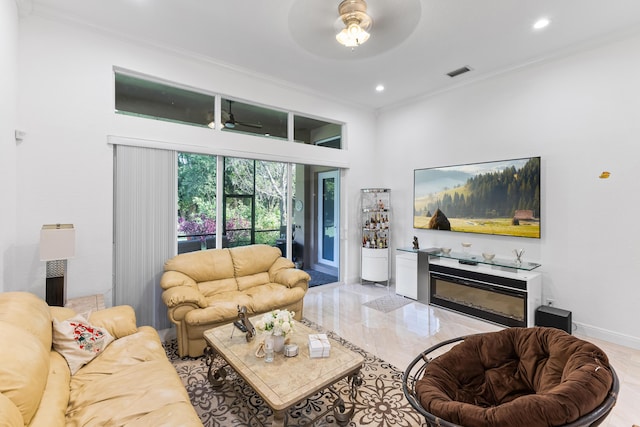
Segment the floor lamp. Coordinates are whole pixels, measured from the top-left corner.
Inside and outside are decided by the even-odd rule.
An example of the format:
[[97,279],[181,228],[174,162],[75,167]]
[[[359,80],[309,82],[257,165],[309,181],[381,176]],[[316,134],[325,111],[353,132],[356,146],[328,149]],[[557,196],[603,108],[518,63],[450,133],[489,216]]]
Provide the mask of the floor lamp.
[[68,258],[72,258],[75,254],[75,230],[73,224],[44,224],[41,230],[40,239],[40,259],[47,262],[46,268],[47,272],[46,277],[46,302],[51,306],[64,306],[66,302],[66,267]]

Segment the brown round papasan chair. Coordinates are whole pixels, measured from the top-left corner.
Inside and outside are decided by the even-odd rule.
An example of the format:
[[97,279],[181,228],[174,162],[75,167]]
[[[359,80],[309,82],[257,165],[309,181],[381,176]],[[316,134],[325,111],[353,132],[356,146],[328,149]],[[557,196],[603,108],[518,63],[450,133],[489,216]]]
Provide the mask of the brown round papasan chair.
[[[429,426],[455,427],[559,427],[597,426],[604,420],[615,404],[619,387],[618,378],[605,353],[598,347],[558,329],[536,327],[532,328],[511,328],[495,332],[460,337],[437,344],[419,355],[409,366],[403,375],[403,390],[410,404],[424,416]],[[428,356],[460,341],[462,341],[434,359]]]

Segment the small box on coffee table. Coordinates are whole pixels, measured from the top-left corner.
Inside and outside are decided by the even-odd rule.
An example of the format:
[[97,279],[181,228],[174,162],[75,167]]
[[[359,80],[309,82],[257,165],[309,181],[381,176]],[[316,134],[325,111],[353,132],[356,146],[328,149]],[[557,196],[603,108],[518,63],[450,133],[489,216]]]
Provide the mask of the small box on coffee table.
[[310,358],[320,358],[329,357],[330,353],[331,346],[326,334],[309,334],[309,352]]

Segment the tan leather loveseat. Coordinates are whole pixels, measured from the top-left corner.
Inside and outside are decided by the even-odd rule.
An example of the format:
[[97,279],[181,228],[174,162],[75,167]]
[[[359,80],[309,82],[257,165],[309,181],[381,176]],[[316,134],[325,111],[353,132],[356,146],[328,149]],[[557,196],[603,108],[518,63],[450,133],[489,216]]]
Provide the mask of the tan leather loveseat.
[[248,316],[264,313],[276,309],[285,309],[294,311],[296,320],[302,319],[303,299],[307,290],[310,277],[306,272],[295,268],[291,261],[281,256],[280,248],[259,244],[247,246],[197,251],[178,255],[166,261],[160,287],[164,289],[162,297],[168,308],[169,319],[176,325],[179,355],[195,357],[202,355],[205,347],[204,331],[213,327],[231,322],[237,319],[239,305],[246,306]]
[[74,310],[60,307],[49,307],[43,300],[28,292],[0,293],[0,425],[9,427],[108,426],[202,426],[176,371],[167,358],[157,333],[152,327],[136,327],[134,310],[128,306],[114,307],[92,313],[88,320],[91,325],[106,329],[115,339],[104,350],[72,375],[66,359],[52,347],[52,318],[63,321],[75,316]]

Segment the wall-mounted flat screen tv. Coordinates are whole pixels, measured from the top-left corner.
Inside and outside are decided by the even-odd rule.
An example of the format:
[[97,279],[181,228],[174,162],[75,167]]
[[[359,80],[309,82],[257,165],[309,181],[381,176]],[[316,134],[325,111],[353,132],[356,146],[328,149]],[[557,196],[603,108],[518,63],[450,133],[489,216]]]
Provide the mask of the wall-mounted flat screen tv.
[[540,157],[527,158],[460,165],[419,169],[414,170],[414,228],[513,236],[533,238],[541,238],[540,205]]

